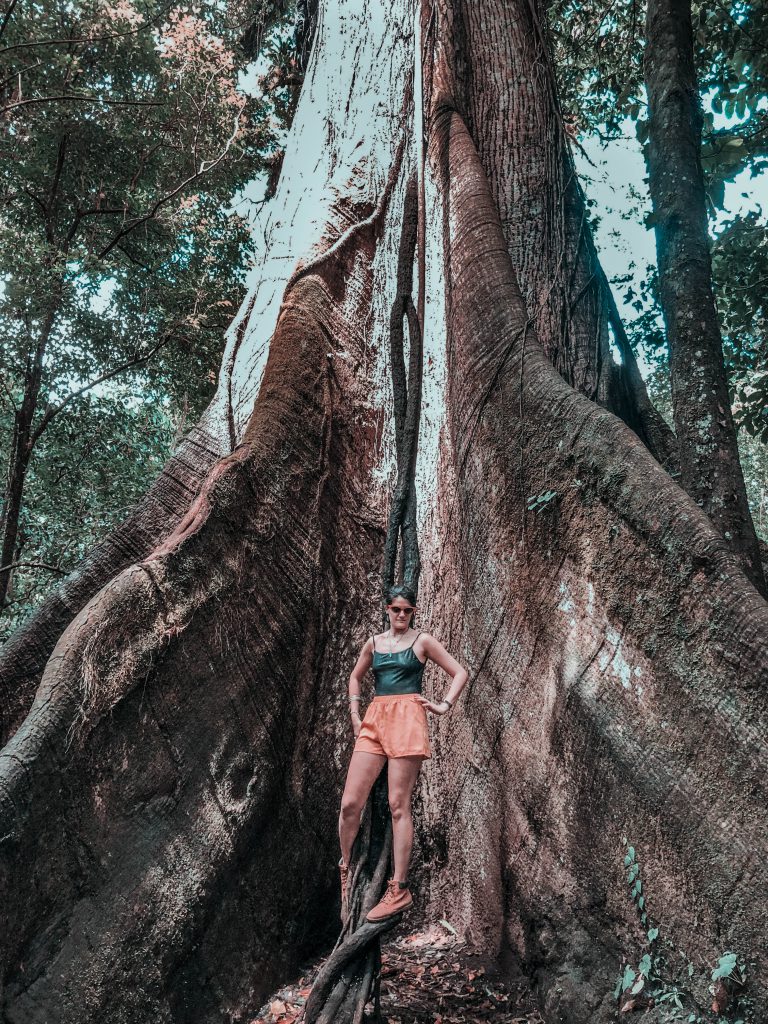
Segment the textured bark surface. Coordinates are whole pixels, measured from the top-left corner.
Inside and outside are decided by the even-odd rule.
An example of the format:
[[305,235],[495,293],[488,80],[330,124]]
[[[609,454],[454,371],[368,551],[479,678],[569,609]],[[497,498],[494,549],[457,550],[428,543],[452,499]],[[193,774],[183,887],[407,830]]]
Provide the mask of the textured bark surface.
[[[370,622],[371,606],[347,582],[375,558],[377,529],[356,530],[354,549],[341,523],[363,506],[370,486],[365,463],[352,453],[357,382],[334,369],[328,357],[329,333],[355,341],[343,299],[356,277],[351,259],[326,278],[309,274],[296,284],[282,312],[257,406],[242,445],[216,468],[177,534],[140,564],[125,570],[90,602],[66,631],[49,662],[32,711],[0,756],[3,902],[2,959],[8,970],[4,995],[8,1021],[78,1020],[220,1020],[220,1008],[252,997],[305,953],[309,934],[322,923],[327,876],[315,867],[330,858],[335,832],[327,801],[315,803],[333,784],[339,754],[332,758],[342,697],[335,682],[352,652],[348,641]],[[323,622],[338,623],[338,646],[324,640]],[[58,788],[61,797],[52,808],[45,794]],[[364,311],[354,295],[354,321]],[[36,865],[30,888],[29,860]]]
[[[625,883],[623,836],[639,851],[648,908],[668,938],[697,964],[711,965],[728,947],[755,959],[757,977],[764,975],[768,932],[755,894],[766,884],[766,867],[759,853],[768,840],[764,782],[768,609],[709,520],[657,465],[619,421],[566,386],[545,361],[526,314],[481,162],[455,100],[452,53],[437,36],[431,105],[430,164],[443,215],[445,281],[448,298],[448,433],[443,446],[435,550],[423,553],[433,612],[441,618],[439,629],[472,669],[462,714],[439,722],[436,750],[423,786],[425,848],[434,912],[449,912],[480,946],[496,952],[507,945],[521,955],[539,981],[548,1020],[609,1020],[614,1010],[612,990],[622,959],[638,961],[645,944]],[[556,495],[536,512],[526,510],[530,497],[549,490]],[[703,965],[692,986],[703,1001],[710,972]]]
[[456,55],[458,98],[476,144],[502,224],[507,249],[519,279],[529,316],[548,358],[570,385],[623,418],[663,465],[669,463],[671,434],[649,400],[627,344],[623,349],[623,362],[618,365],[611,355],[610,334],[617,334],[608,282],[601,270],[588,226],[587,209],[562,124],[553,71],[548,54],[545,5],[537,3],[507,3],[502,0],[475,0],[446,7],[440,20],[440,34]]
[[[120,572],[83,607],[58,640],[29,715],[0,754],[0,951],[3,1019],[10,1022],[207,1021],[233,1019],[260,1000],[307,952],[335,934],[337,796],[352,737],[341,679],[376,618],[386,515],[377,475],[386,470],[388,445],[377,400],[386,362],[374,346],[380,306],[391,306],[396,288],[388,283],[386,252],[397,247],[409,158],[390,125],[404,125],[405,55],[402,51],[383,70],[374,53],[402,8],[389,13],[331,11],[328,46],[344,48],[350,36],[363,36],[357,69],[337,61],[335,82],[325,69],[296,119],[303,167],[316,142],[306,124],[321,123],[319,112],[361,102],[367,149],[355,128],[329,142],[314,185],[325,199],[299,216],[286,181],[257,279],[227,340],[221,383],[224,435],[234,439],[234,450],[209,471],[201,492],[163,544]],[[278,235],[280,228],[294,258],[286,264]]]
[[683,487],[705,511],[742,560],[749,578],[765,593],[762,564],[743,479],[723,357],[720,328],[714,300],[705,188],[700,156],[702,123],[701,103],[697,88],[690,0],[649,0],[647,11],[645,74],[649,105],[649,184],[653,207],[659,277],[659,294],[669,342],[673,408]]
[[125,522],[111,534],[51,593],[0,650],[0,747],[11,737],[28,713],[44,667],[58,639],[75,614],[118,572],[149,553],[176,525],[199,490],[205,475],[229,447],[225,430],[219,429],[218,436],[206,429],[205,418],[182,443],[151,488]]
[[[517,956],[537,982],[548,1021],[600,1022],[614,1015],[612,991],[623,961],[640,959],[643,938],[625,880],[623,836],[638,850],[649,915],[698,967],[692,993],[701,1001],[707,966],[728,948],[744,953],[763,977],[768,936],[760,906],[766,880],[765,692],[768,610],[716,529],[622,420],[643,423],[642,388],[616,383],[601,353],[610,308],[591,283],[577,309],[545,239],[575,223],[547,206],[568,206],[544,52],[519,44],[509,76],[510,47],[532,16],[526,3],[424,6],[416,25],[412,6],[327,2],[319,7],[314,49],[248,295],[227,337],[216,407],[229,453],[206,472],[201,492],[161,541],[78,606],[49,659],[31,711],[0,755],[0,1006],[8,1024],[178,1024],[242,1020],[304,956],[338,932],[336,813],[351,745],[345,686],[357,650],[379,621],[381,576],[392,571],[393,530],[403,552],[418,532],[422,573],[419,620],[470,668],[471,679],[453,714],[433,721],[433,756],[420,777],[421,898],[486,953]],[[376,974],[375,934],[348,930],[317,983],[317,1020],[361,1016],[359,994]],[[540,107],[516,100],[540,74],[550,97],[539,135],[510,136],[518,162],[487,142],[496,132],[492,87],[522,133]],[[524,171],[532,150],[548,149],[555,178]],[[571,241],[561,256],[577,280],[587,271]],[[356,886],[355,922],[363,917],[371,887]],[[532,244],[546,251],[521,287]],[[557,316],[542,303],[550,285]],[[419,209],[414,240],[413,172]],[[537,317],[525,304],[538,294]]]

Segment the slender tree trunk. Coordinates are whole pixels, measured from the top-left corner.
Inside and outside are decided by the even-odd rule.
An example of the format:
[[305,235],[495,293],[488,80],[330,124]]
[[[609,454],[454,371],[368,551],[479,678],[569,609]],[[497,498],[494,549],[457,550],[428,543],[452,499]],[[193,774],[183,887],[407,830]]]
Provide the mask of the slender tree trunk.
[[660,298],[669,340],[673,411],[679,447],[683,487],[709,516],[743,561],[749,578],[764,592],[765,586],[757,541],[749,509],[740,461],[722,350],[721,334],[714,300],[705,189],[700,157],[702,118],[694,60],[690,0],[649,0],[647,15],[645,73],[649,104],[649,180],[658,258]]
[[[615,1017],[615,977],[649,947],[626,883],[624,836],[637,848],[648,911],[667,950],[684,949],[697,969],[692,980],[675,952],[658,971],[680,972],[687,1007],[703,1006],[711,966],[727,948],[743,952],[762,978],[768,941],[759,895],[766,889],[765,681],[768,610],[718,531],[600,396],[609,381],[581,344],[602,338],[606,323],[595,299],[591,330],[568,333],[559,369],[538,335],[510,254],[525,248],[501,217],[497,188],[481,154],[480,135],[497,115],[470,118],[464,105],[482,71],[516,95],[548,70],[523,48],[512,76],[508,56],[529,23],[525,2],[424,5],[416,32],[411,4],[328,1],[319,8],[315,43],[258,262],[224,353],[218,416],[232,450],[209,470],[199,496],[161,543],[118,573],[73,614],[48,661],[29,714],[0,754],[0,1003],[8,1023],[201,1024],[249,1015],[278,980],[338,931],[336,814],[351,747],[345,685],[356,652],[377,621],[385,548],[396,491],[402,499],[411,400],[420,405],[414,472],[419,545],[421,622],[470,668],[470,681],[454,713],[433,721],[433,758],[421,773],[421,901],[486,954],[515,954],[537,982],[550,1019],[597,1024]],[[360,997],[376,980],[375,934],[347,933],[318,980],[314,1010],[362,1017]],[[409,299],[410,180],[421,169],[422,210],[417,237],[419,296]],[[423,374],[396,397],[415,343],[423,354]],[[391,337],[425,296],[421,329]],[[521,202],[540,187],[534,172],[518,175]],[[470,48],[455,45],[457,25],[475,24]],[[547,120],[529,145],[551,147],[553,129]],[[563,366],[590,382],[591,396],[567,381]],[[757,1012],[767,1011],[764,991],[752,986]],[[554,187],[539,196],[556,207],[563,197]],[[430,673],[428,690],[442,693],[443,676]],[[371,891],[357,887],[358,912]]]
[[14,426],[9,455],[2,519],[0,523],[0,615],[5,607],[13,571],[9,567],[15,560],[26,477],[32,453],[33,441],[33,426],[42,380],[43,362],[47,345],[57,317],[63,283],[59,276],[52,281],[52,299],[43,321],[34,351],[28,357],[22,403],[14,416]]

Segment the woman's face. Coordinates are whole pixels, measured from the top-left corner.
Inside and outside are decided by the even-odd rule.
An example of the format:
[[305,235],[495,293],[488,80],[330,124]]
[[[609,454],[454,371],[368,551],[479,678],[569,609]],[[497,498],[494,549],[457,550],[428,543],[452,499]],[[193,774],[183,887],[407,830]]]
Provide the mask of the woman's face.
[[397,597],[387,606],[391,627],[401,630],[408,628],[411,622],[411,617],[416,609],[405,598]]

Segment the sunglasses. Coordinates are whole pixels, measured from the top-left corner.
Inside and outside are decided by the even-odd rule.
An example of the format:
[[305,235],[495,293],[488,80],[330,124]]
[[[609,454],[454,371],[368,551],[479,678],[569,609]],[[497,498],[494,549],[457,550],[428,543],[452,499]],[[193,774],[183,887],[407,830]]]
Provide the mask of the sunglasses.
[[407,607],[400,606],[396,606],[390,605],[388,609],[396,614],[396,615],[402,613],[406,614],[410,614],[415,611],[415,607],[405,606]]

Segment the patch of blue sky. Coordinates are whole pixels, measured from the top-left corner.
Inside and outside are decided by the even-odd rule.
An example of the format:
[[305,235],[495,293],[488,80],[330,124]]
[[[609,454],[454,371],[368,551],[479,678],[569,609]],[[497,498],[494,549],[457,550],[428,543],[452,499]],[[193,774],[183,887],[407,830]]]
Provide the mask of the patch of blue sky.
[[[595,240],[605,269],[611,281],[628,277],[636,293],[648,267],[656,262],[654,230],[644,227],[644,217],[651,209],[647,183],[647,171],[641,147],[636,137],[633,122],[628,119],[623,124],[621,138],[604,143],[595,136],[581,140],[584,152],[575,151],[576,165],[588,196],[597,202],[592,212],[600,218]],[[725,185],[725,205],[710,222],[715,235],[730,219],[755,211],[764,218],[768,207],[768,172],[753,177],[745,170]],[[746,119],[714,113],[715,129],[736,130]],[[616,301],[625,323],[637,317],[636,311],[622,299],[626,286],[615,289]],[[640,351],[637,360],[645,376],[651,369]],[[711,110],[711,96],[705,98],[705,106]],[[759,106],[766,110],[768,100],[763,99]]]

